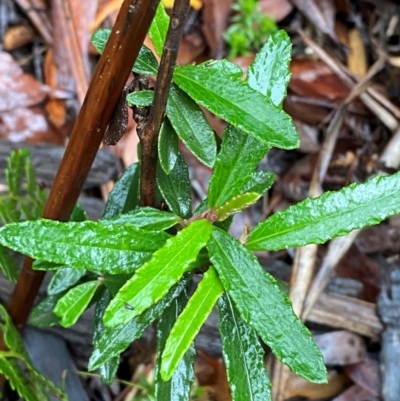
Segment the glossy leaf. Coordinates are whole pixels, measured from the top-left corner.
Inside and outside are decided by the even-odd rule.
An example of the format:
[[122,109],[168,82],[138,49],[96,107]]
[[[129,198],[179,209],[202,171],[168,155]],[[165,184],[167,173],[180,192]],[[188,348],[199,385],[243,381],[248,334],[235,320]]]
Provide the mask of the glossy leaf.
[[221,334],[223,355],[225,363],[233,401],[245,400],[260,401],[271,401],[270,389],[271,385],[264,364],[264,352],[259,342],[257,334],[254,329],[244,322],[228,294],[224,294],[218,301],[219,329]]
[[325,193],[317,198],[307,199],[281,212],[276,213],[265,221],[260,223],[250,234],[247,245],[248,250],[275,250],[306,245],[312,243],[323,243],[334,237],[344,235],[355,229],[375,224],[390,216],[400,212],[400,172],[389,176],[378,176],[362,184],[353,184],[338,191]]
[[210,259],[217,271],[221,281],[225,289],[234,302],[244,321],[255,329],[263,340],[280,360],[291,368],[294,372],[307,379],[317,383],[326,382],[326,371],[321,353],[315,344],[310,333],[293,312],[291,303],[287,296],[281,292],[274,278],[263,270],[254,255],[245,248],[229,234],[219,229],[214,227],[207,247],[210,255]]
[[244,187],[244,191],[249,192],[256,192],[261,195],[265,194],[265,193],[273,184],[275,179],[275,175],[271,172],[267,171],[258,171],[254,173],[252,178],[248,181]]
[[[105,363],[110,359],[116,357],[128,347],[135,339],[139,338],[147,327],[151,325],[154,320],[159,318],[164,310],[184,289],[191,277],[190,274],[181,280],[178,284],[171,288],[167,295],[154,305],[153,305],[144,312],[126,323],[118,325],[114,327],[104,327],[102,321],[95,326],[95,333],[100,333],[94,339],[94,349],[89,361],[89,370],[93,370]],[[124,304],[123,308],[127,308]]]
[[176,133],[186,146],[201,162],[210,168],[214,165],[216,154],[216,144],[215,135],[203,112],[197,104],[184,92],[172,83],[170,90],[166,111],[169,120]]
[[40,328],[51,327],[60,324],[60,318],[54,314],[54,309],[58,301],[65,293],[64,292],[53,295],[50,295],[45,298],[36,305],[33,309],[29,316],[29,324]]
[[174,167],[178,157],[179,157],[178,142],[178,138],[176,133],[168,119],[166,118],[163,123],[160,132],[158,139],[158,149],[159,161],[162,168],[166,174],[170,174],[170,173]]
[[285,31],[281,30],[270,36],[267,42],[256,56],[255,60],[250,66],[248,70],[247,79],[249,86],[267,96],[277,107],[281,108],[283,101],[286,96],[286,92],[290,77],[291,45],[290,39]]
[[156,13],[149,30],[149,35],[157,54],[161,57],[168,29],[169,23],[169,17],[165,10],[164,6],[161,1],[157,8]]
[[0,245],[0,270],[7,278],[9,280],[12,282],[16,282],[17,281],[18,273],[18,266],[15,260],[11,255],[9,250],[5,247]]
[[241,68],[236,64],[230,61],[225,59],[220,59],[222,60],[209,60],[204,63],[204,66],[208,68],[206,69],[211,69],[216,70],[226,75],[230,76],[234,78],[239,78],[241,79],[243,75],[243,72]]
[[181,219],[177,216],[172,213],[164,211],[149,207],[140,207],[128,213],[119,215],[118,217],[108,220],[102,221],[106,224],[110,223],[115,224],[129,224],[143,229],[160,231],[165,230],[177,224]]
[[102,218],[106,219],[115,217],[121,213],[125,213],[134,209],[138,206],[139,200],[139,189],[140,167],[139,163],[134,163],[129,166],[121,177],[114,185],[113,189],[109,195]]
[[255,203],[259,199],[261,195],[255,192],[248,192],[250,193],[245,193],[234,197],[227,202],[225,204],[214,210],[215,213],[218,217],[218,221],[224,221],[230,216],[234,214]]
[[213,307],[223,292],[223,287],[212,265],[204,275],[195,292],[190,299],[182,313],[179,316],[171,331],[162,354],[162,359],[160,373],[163,380],[169,380],[172,376],[178,365],[199,331],[202,325],[210,314]]
[[[201,249],[205,247],[211,232],[211,224],[206,220],[202,219],[192,223],[181,231],[174,237],[167,241],[164,247],[155,252],[151,260],[138,269],[133,277],[124,285],[116,296],[111,302],[105,313],[104,319],[105,325],[112,326],[125,323],[141,313],[161,299],[175,283],[179,281],[188,268],[196,259]],[[129,304],[132,308],[126,309],[125,304]]]
[[200,105],[204,106],[219,117],[245,132],[270,145],[285,149],[293,149],[299,147],[299,138],[291,119],[287,114],[277,108],[270,100],[241,80],[225,74],[216,69],[209,69],[203,64],[198,66],[190,65],[175,68],[174,80],[179,87],[188,94]]
[[151,258],[152,253],[163,246],[169,235],[163,232],[144,230],[128,224],[122,225],[90,221],[65,223],[49,220],[38,220],[11,224],[0,228],[0,243],[12,249],[20,251],[34,258],[62,264],[79,269],[84,268],[100,272],[119,273],[128,273],[133,271]]
[[244,133],[239,129],[229,126],[224,133],[221,148],[216,160],[213,173],[210,179],[210,186],[208,196],[208,203],[211,208],[218,208],[234,197],[244,192],[244,188],[253,177],[256,167],[268,151],[270,147],[251,136]]
[[185,400],[189,400],[191,387],[195,377],[194,372],[194,364],[195,350],[193,342],[189,347],[188,351],[184,355],[182,359],[179,363],[170,380],[166,381],[162,380],[160,373],[161,363],[161,357],[168,337],[175,322],[187,303],[189,297],[186,289],[165,309],[157,325],[157,350],[156,369],[155,396],[158,401]]
[[154,95],[154,91],[152,90],[142,90],[140,91],[135,91],[131,93],[128,94],[126,98],[128,106],[130,107],[135,106],[143,107],[147,107],[151,105],[153,101]]
[[109,359],[109,360],[99,367],[99,372],[102,379],[105,384],[110,385],[114,382],[118,369],[120,362],[120,358],[118,357],[114,357]]
[[50,296],[61,292],[66,290],[71,287],[75,284],[86,274],[86,270],[82,269],[75,269],[68,267],[62,267],[57,270],[54,274],[47,288],[47,292]]
[[179,153],[174,166],[170,173],[171,174],[166,174],[159,164],[157,170],[157,184],[162,196],[172,212],[177,215],[183,218],[189,218],[191,215],[191,185],[188,168],[183,156]]
[[60,324],[65,327],[69,327],[76,323],[76,322],[80,316],[88,306],[98,287],[101,282],[97,281],[91,281],[78,285],[70,290],[58,301],[54,310],[54,313],[61,318]]
[[[156,59],[150,49],[143,44],[132,70],[136,73],[149,76],[156,76],[158,71],[158,64]],[[111,30],[107,28],[103,28],[98,30],[92,35],[91,40],[94,46],[99,53],[102,54],[111,32]]]

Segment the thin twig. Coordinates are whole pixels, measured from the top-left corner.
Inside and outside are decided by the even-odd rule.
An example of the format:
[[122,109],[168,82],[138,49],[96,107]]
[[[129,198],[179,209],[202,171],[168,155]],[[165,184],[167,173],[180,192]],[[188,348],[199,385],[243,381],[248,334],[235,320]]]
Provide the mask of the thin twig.
[[159,70],[156,83],[154,97],[147,122],[142,132],[138,132],[142,148],[141,174],[140,181],[140,202],[142,206],[155,206],[156,169],[157,167],[158,153],[157,146],[159,133],[164,116],[170,87],[179,47],[182,36],[185,23],[189,9],[189,0],[175,0],[163,53],[161,58]]

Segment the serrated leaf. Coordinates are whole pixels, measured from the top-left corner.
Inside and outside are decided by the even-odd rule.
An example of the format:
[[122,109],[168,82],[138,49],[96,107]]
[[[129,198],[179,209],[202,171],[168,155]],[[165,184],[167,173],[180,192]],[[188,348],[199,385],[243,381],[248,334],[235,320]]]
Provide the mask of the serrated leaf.
[[[132,69],[135,73],[150,76],[156,76],[158,71],[158,63],[151,50],[144,45],[142,45],[135,63]],[[100,29],[93,34],[91,38],[91,42],[99,53],[102,54],[111,32],[111,29],[105,28]]]
[[259,199],[261,195],[255,192],[251,192],[247,193],[241,194],[232,198],[227,202],[225,204],[214,210],[215,213],[218,217],[218,221],[224,221],[230,216],[234,214],[255,203]]
[[[180,279],[190,266],[196,259],[201,249],[205,247],[211,232],[211,224],[206,220],[202,219],[192,223],[181,231],[174,237],[167,241],[164,247],[155,252],[151,260],[138,269],[134,276],[124,285],[116,296],[111,302],[105,313],[104,319],[105,325],[112,326],[125,323],[140,314],[163,297],[174,284]],[[125,308],[125,304],[129,304],[133,310]]]
[[211,208],[218,208],[234,197],[244,192],[244,188],[253,177],[256,167],[271,147],[248,135],[236,128],[229,126],[224,133],[221,148],[216,160],[213,173],[210,179],[210,186],[208,196],[208,203]]
[[28,159],[30,154],[29,150],[23,149],[11,152],[7,160],[7,167],[5,171],[6,183],[9,189],[10,194],[17,196],[21,194],[22,186],[22,181],[24,177],[26,160]]
[[54,313],[61,318],[60,324],[65,327],[69,327],[76,323],[77,320],[89,304],[98,287],[101,283],[97,281],[91,281],[78,285],[70,290],[58,301],[54,310]]
[[142,90],[140,91],[135,91],[131,93],[128,94],[126,98],[128,106],[130,107],[135,106],[143,107],[147,107],[151,105],[153,101],[154,95],[154,91],[152,90]]
[[163,246],[169,235],[163,232],[144,230],[128,224],[122,225],[90,221],[61,223],[54,220],[41,220],[10,224],[0,228],[0,243],[12,249],[19,251],[37,259],[66,265],[73,268],[94,270],[100,272],[117,273],[128,273],[133,271],[151,258],[152,253]]
[[223,287],[212,265],[204,275],[195,292],[188,302],[185,308],[176,321],[166,342],[162,355],[160,374],[163,380],[170,380],[178,365],[199,331],[202,325],[210,314],[213,307],[223,292]]
[[257,226],[250,234],[246,247],[251,250],[275,250],[306,245],[312,243],[323,243],[334,237],[344,235],[355,229],[370,225],[377,224],[384,219],[400,212],[400,172],[389,176],[378,176],[362,184],[353,184],[338,191],[325,193],[317,198],[307,199],[281,212],[275,214]]
[[156,13],[149,30],[149,36],[153,44],[157,54],[161,57],[168,29],[170,19],[168,15],[165,10],[164,6],[161,1],[157,8]]
[[258,53],[254,61],[250,66],[248,70],[247,79],[249,86],[270,98],[277,107],[282,108],[283,101],[286,96],[286,92],[290,77],[291,45],[290,39],[285,31],[281,30],[271,35],[266,43]]
[[258,171],[253,174],[253,176],[246,184],[243,189],[246,192],[256,192],[261,195],[262,195],[272,186],[275,179],[275,175],[271,172],[267,171]]
[[177,367],[170,380],[164,382],[160,375],[161,357],[168,337],[174,324],[188,301],[188,294],[186,289],[165,309],[157,325],[157,347],[156,369],[155,396],[158,401],[185,400],[189,400],[191,387],[195,377],[194,372],[194,362],[195,350],[193,342],[189,347],[188,351],[184,355]]
[[66,290],[78,282],[85,274],[87,270],[81,269],[76,269],[68,267],[62,267],[57,270],[54,274],[47,288],[48,295],[54,295]]
[[214,165],[216,154],[216,142],[214,133],[203,112],[197,104],[184,92],[172,83],[170,90],[166,111],[169,120],[176,133],[186,146],[201,162],[210,168]]
[[3,333],[4,344],[12,351],[19,354],[23,360],[29,361],[28,355],[23,344],[22,338],[14,326],[11,319],[3,305],[0,305],[0,329]]
[[154,305],[138,316],[126,323],[118,325],[114,327],[104,327],[102,322],[98,324],[95,328],[101,324],[102,330],[96,329],[94,333],[100,333],[94,337],[94,349],[89,361],[89,370],[94,370],[111,358],[116,357],[128,347],[135,339],[139,338],[147,327],[151,325],[154,320],[159,318],[166,307],[180,294],[191,278],[189,274],[181,280],[178,284],[171,288],[167,295]]
[[29,316],[29,320],[28,322],[34,326],[42,328],[47,327],[51,327],[60,324],[60,318],[54,314],[54,310],[55,306],[60,298],[66,293],[64,292],[54,295],[48,296],[36,305],[33,309]]
[[317,383],[326,382],[326,371],[321,353],[314,342],[308,330],[294,314],[291,303],[287,296],[281,292],[274,278],[263,270],[255,256],[229,234],[213,226],[211,237],[207,246],[211,260],[225,289],[234,302],[244,321],[255,329],[263,340],[280,360],[291,368],[294,372],[307,379]]
[[120,178],[115,184],[108,198],[102,219],[106,219],[115,217],[121,213],[125,213],[134,209],[138,206],[139,200],[139,189],[140,167],[138,163],[131,164]]
[[172,213],[164,211],[149,207],[140,207],[128,213],[119,215],[118,217],[108,220],[102,221],[106,224],[110,223],[115,224],[129,224],[143,229],[160,231],[165,230],[175,225],[181,221],[181,218]]
[[174,166],[170,173],[167,175],[159,164],[157,168],[157,185],[165,201],[173,213],[183,218],[189,218],[191,215],[191,184],[189,176],[189,171],[183,156],[179,153]]
[[5,247],[0,245],[0,269],[5,276],[12,282],[16,282],[18,277],[18,265],[15,260],[10,254],[10,251]]
[[293,149],[299,147],[299,138],[291,119],[286,113],[276,107],[270,100],[241,80],[225,74],[217,69],[208,69],[203,65],[196,66],[191,65],[176,67],[174,74],[174,80],[176,84],[199,104],[207,108],[219,117],[269,145],[285,149]]
[[162,168],[166,174],[170,174],[171,171],[174,167],[179,154],[178,143],[178,139],[177,135],[168,119],[165,118],[161,128],[160,133],[158,139],[158,149],[159,161]]
[[247,400],[258,401],[271,401],[270,389],[271,385],[264,364],[264,352],[259,342],[257,334],[254,329],[245,323],[228,295],[225,293],[218,301],[219,329],[221,334],[222,344],[222,349],[233,401]]

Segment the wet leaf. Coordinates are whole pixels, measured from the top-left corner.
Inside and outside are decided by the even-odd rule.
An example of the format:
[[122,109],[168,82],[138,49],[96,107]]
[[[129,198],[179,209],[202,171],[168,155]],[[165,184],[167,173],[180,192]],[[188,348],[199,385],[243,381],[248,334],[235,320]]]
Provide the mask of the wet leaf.
[[76,322],[88,305],[101,282],[97,281],[91,281],[78,285],[67,292],[63,297],[59,299],[54,310],[54,313],[61,318],[60,324],[65,327],[69,327],[76,323]]
[[264,352],[259,341],[257,334],[254,329],[244,322],[229,296],[225,293],[218,301],[219,326],[222,342],[222,350],[225,363],[233,401],[245,400],[264,401],[271,401],[270,389],[271,385],[264,364]]
[[48,295],[54,295],[66,290],[71,287],[75,284],[86,274],[86,270],[82,269],[75,269],[68,267],[60,267],[54,274],[47,288]]
[[326,372],[322,355],[313,340],[311,335],[307,329],[296,316],[293,311],[291,303],[287,296],[281,292],[274,278],[263,270],[255,256],[245,248],[229,234],[213,226],[211,237],[207,246],[211,261],[215,267],[225,289],[234,302],[243,320],[257,331],[262,339],[280,360],[291,368],[294,372],[307,379],[317,383],[326,382]]
[[214,165],[216,154],[216,142],[214,133],[203,112],[197,104],[184,92],[172,83],[168,100],[166,111],[169,120],[176,133],[186,146],[201,162],[210,168]]
[[0,229],[0,243],[10,248],[24,253],[36,259],[57,263],[80,269],[86,269],[117,274],[131,272],[151,258],[152,253],[163,246],[169,235],[164,232],[145,230],[126,224],[122,225],[91,221],[62,223],[50,220],[40,220],[6,225]]
[[338,191],[325,193],[318,198],[308,199],[272,216],[263,222],[259,223],[255,229],[251,232],[246,247],[251,250],[275,250],[306,245],[312,243],[323,243],[334,237],[344,235],[355,229],[370,225],[377,224],[384,219],[400,212],[400,172],[389,176],[378,176],[362,184],[353,184]]
[[275,175],[271,172],[267,171],[258,171],[254,173],[252,178],[248,181],[244,187],[244,191],[249,192],[256,192],[261,195],[262,195],[272,186],[275,179]]
[[218,208],[234,197],[243,193],[245,187],[253,177],[256,167],[268,151],[271,148],[257,139],[244,133],[239,129],[229,126],[224,133],[221,148],[216,160],[213,173],[210,179],[210,186],[208,196],[208,203],[211,208]]
[[163,380],[169,380],[199,331],[201,327],[211,312],[213,307],[223,292],[223,288],[214,268],[210,267],[204,275],[195,292],[190,299],[183,311],[179,316],[170,333],[165,345],[162,355],[162,359],[160,373]]
[[191,185],[188,168],[183,156],[179,153],[174,166],[170,173],[171,174],[166,174],[159,164],[157,170],[157,184],[162,196],[172,212],[181,217],[186,218],[190,217],[192,213],[191,208]]
[[290,39],[285,31],[281,30],[270,36],[267,42],[257,54],[254,62],[250,65],[247,76],[247,81],[249,86],[270,98],[274,105],[280,108],[286,95],[287,86],[290,79],[290,71],[289,67],[291,59],[291,44]]
[[189,65],[176,68],[174,74],[174,82],[200,105],[208,109],[219,117],[269,145],[285,149],[292,149],[299,147],[299,139],[290,117],[285,113],[277,108],[269,99],[250,87],[247,83],[224,73],[217,69],[207,68],[206,64],[197,65]]
[[163,123],[160,132],[158,140],[158,149],[159,161],[162,168],[166,174],[170,174],[175,165],[176,161],[179,156],[178,143],[178,137],[169,120],[166,118]]
[[156,11],[156,14],[150,27],[149,31],[149,35],[157,54],[161,57],[168,29],[170,19],[168,15],[165,10],[164,5],[160,2]]
[[[164,247],[155,252],[151,260],[138,269],[134,276],[123,286],[119,292],[111,302],[105,313],[104,320],[105,324],[109,326],[114,326],[119,324],[123,324],[140,314],[163,297],[174,284],[179,281],[182,276],[196,259],[201,249],[205,247],[211,232],[211,224],[206,220],[202,219],[194,222],[182,230],[174,237],[167,241]],[[133,310],[125,308],[125,304],[129,304]]]
[[151,105],[153,101],[154,95],[154,91],[152,90],[142,90],[140,91],[135,91],[127,95],[126,100],[129,107],[136,106],[143,107],[147,107]]
[[3,274],[12,282],[16,282],[18,277],[18,265],[15,260],[11,255],[9,250],[5,247],[0,245],[0,269]]
[[223,205],[216,209],[214,211],[218,217],[218,221],[224,221],[230,216],[234,214],[255,203],[259,199],[261,195],[255,192],[251,192],[235,196]]

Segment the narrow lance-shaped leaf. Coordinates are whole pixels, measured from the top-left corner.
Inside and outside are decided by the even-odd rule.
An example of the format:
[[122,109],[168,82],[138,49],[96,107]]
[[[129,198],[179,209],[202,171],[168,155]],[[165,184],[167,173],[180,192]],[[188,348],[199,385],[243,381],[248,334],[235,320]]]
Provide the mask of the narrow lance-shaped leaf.
[[218,217],[218,221],[224,221],[230,216],[234,214],[255,203],[261,196],[259,193],[253,192],[241,194],[234,197],[223,205],[218,208],[214,210],[215,213]]
[[166,118],[165,118],[161,128],[158,140],[158,151],[159,161],[162,168],[166,174],[170,174],[170,173],[174,167],[178,157],[179,157],[178,140],[177,134],[171,125],[170,121]]
[[75,269],[68,267],[60,267],[54,274],[47,288],[47,292],[50,296],[61,292],[66,290],[71,287],[75,284],[86,274],[86,270],[82,269]]
[[181,217],[186,218],[191,217],[191,184],[189,176],[189,171],[183,156],[179,152],[174,166],[169,175],[166,173],[159,164],[157,168],[157,184],[162,196],[172,212]]
[[272,186],[275,179],[275,175],[271,172],[267,171],[258,171],[253,174],[252,178],[248,181],[244,187],[244,192],[256,192],[261,195],[262,195]]
[[226,292],[218,301],[219,328],[221,334],[223,355],[225,363],[233,401],[247,400],[256,401],[271,401],[270,389],[271,385],[264,364],[264,352],[259,342],[257,334],[254,329],[244,322],[229,296]]
[[216,69],[208,69],[205,63],[197,66],[191,65],[176,68],[174,74],[174,80],[177,85],[188,94],[199,104],[207,108],[219,117],[269,145],[285,149],[291,149],[299,147],[299,138],[291,119],[286,113],[276,107],[270,100],[241,80],[225,74]]
[[250,234],[247,244],[247,248],[253,250],[275,250],[306,245],[312,243],[323,243],[334,237],[344,235],[355,229],[370,225],[377,224],[384,219],[400,212],[400,172],[389,176],[379,176],[372,179],[363,184],[353,184],[338,191],[325,193],[317,198],[307,199],[281,212],[275,214],[257,226]]
[[120,273],[128,273],[133,271],[151,258],[152,253],[163,246],[169,235],[163,232],[144,230],[128,224],[122,225],[90,221],[65,223],[49,220],[40,220],[6,225],[0,229],[0,243],[10,248],[26,254],[36,259],[57,263],[80,269],[85,268],[99,272]]
[[215,267],[225,289],[234,302],[244,321],[255,329],[263,340],[280,360],[291,368],[294,372],[311,381],[318,383],[326,382],[326,371],[321,353],[315,344],[308,330],[294,314],[290,301],[286,295],[280,291],[275,279],[263,270],[255,256],[230,235],[214,226],[209,242],[207,246],[211,261]]
[[14,258],[10,255],[10,251],[5,247],[0,245],[0,269],[3,273],[11,282],[15,282],[17,281],[18,273],[18,266]]
[[162,359],[160,373],[163,380],[169,380],[177,367],[183,356],[188,349],[202,325],[210,314],[213,307],[223,291],[222,285],[212,265],[204,275],[195,292],[174,325],[168,338],[162,354]]
[[[105,313],[104,319],[105,325],[112,326],[125,323],[140,314],[163,297],[168,291],[183,275],[196,259],[200,251],[207,243],[211,230],[211,225],[207,220],[203,219],[194,222],[180,232],[174,237],[167,241],[164,247],[155,252],[151,260],[138,269],[133,277],[124,285],[116,296],[111,302]],[[125,308],[126,304],[130,305],[129,309]]]
[[166,38],[170,18],[169,17],[165,10],[164,6],[161,1],[157,8],[156,13],[149,30],[149,35],[157,54],[161,57],[163,50],[164,43]]
[[203,112],[197,104],[184,92],[173,83],[171,87],[166,110],[168,118],[176,133],[186,146],[201,162],[210,168],[214,165],[216,154],[216,142],[214,133]]
[[139,91],[135,91],[131,93],[128,94],[126,98],[128,106],[133,107],[131,106],[147,107],[151,105],[153,101],[154,95],[154,91],[152,90],[143,90]]
[[[141,336],[145,329],[151,325],[155,319],[159,318],[164,310],[186,287],[192,277],[190,274],[185,276],[181,281],[171,288],[167,295],[163,297],[160,301],[153,305],[144,312],[126,323],[118,325],[114,327],[104,327],[102,322],[96,321],[99,323],[95,327],[95,332],[101,333],[95,336],[94,341],[94,349],[89,361],[89,370],[94,370],[112,358],[118,357],[120,353],[124,351],[133,341]],[[129,303],[123,307],[130,307]]]
[[281,108],[286,92],[290,77],[291,45],[290,39],[285,31],[281,30],[270,36],[267,42],[258,53],[253,63],[250,65],[247,76],[247,82],[252,88],[267,96],[277,107]]
[[97,281],[91,281],[78,285],[70,290],[58,301],[54,310],[54,313],[61,318],[60,322],[62,326],[69,327],[76,323],[77,320],[89,304],[98,287],[101,283]]
[[33,309],[29,317],[29,324],[33,325],[37,327],[51,327],[60,324],[60,318],[54,314],[54,309],[58,301],[65,293],[65,292],[58,293],[54,295],[50,295],[45,298],[36,305]]
[[191,387],[195,377],[194,372],[194,361],[195,351],[194,344],[192,343],[180,362],[170,380],[166,381],[162,380],[160,373],[161,363],[161,358],[167,339],[176,320],[187,303],[189,297],[186,288],[181,293],[164,311],[157,325],[157,350],[156,369],[155,396],[158,401],[185,400],[189,400]]

